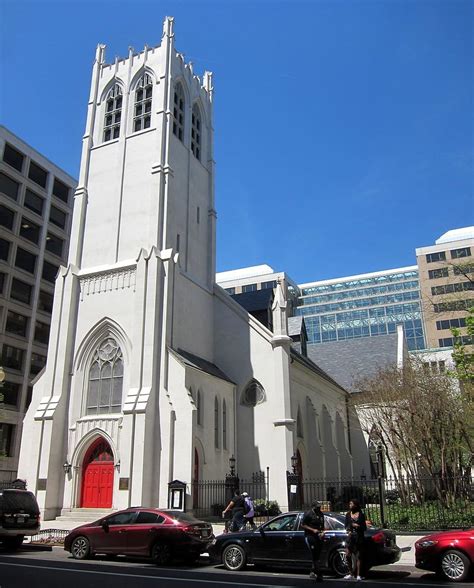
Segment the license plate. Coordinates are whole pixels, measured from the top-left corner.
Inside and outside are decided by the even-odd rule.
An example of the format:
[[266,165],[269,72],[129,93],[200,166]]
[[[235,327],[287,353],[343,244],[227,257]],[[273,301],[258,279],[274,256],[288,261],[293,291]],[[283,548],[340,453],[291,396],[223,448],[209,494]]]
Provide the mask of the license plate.
[[17,516],[17,522],[20,523],[24,523],[25,521],[25,517],[23,516]]
[[202,530],[202,536],[204,537],[208,537],[209,535],[209,531],[207,529],[203,529],[205,530]]

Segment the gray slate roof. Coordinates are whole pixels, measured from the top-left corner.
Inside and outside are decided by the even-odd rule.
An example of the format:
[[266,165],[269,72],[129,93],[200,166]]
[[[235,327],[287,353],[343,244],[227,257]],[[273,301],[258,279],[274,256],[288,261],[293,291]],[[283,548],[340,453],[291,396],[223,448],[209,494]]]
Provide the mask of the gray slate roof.
[[202,358],[181,349],[176,350],[170,349],[170,352],[176,356],[182,363],[188,366],[202,371],[213,376],[229,382],[235,384],[221,369],[214,364]]
[[340,388],[344,388],[340,382],[338,382],[334,379],[325,371],[318,365],[314,361],[314,360],[303,355],[293,346],[290,349],[291,356],[298,361],[326,380],[334,384]]
[[376,374],[380,368],[397,365],[397,344],[398,338],[396,333],[392,334],[366,337],[316,344],[308,344],[307,349],[308,356],[344,388],[352,392],[356,391],[355,382],[362,377],[370,377]]

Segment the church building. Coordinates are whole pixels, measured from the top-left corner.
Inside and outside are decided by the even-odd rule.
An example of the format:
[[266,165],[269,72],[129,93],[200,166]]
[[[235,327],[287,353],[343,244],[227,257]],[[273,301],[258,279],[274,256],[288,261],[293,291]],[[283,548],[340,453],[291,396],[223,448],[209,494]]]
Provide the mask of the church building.
[[295,454],[303,477],[351,477],[356,467],[351,451],[346,391],[293,346],[289,335],[286,290],[279,281],[271,305],[271,327],[264,325],[215,283],[216,229],[213,146],[213,75],[207,71],[200,79],[175,47],[173,18],[165,18],[161,44],[106,64],[104,45],[98,45],[93,67],[78,185],[75,194],[69,258],[56,280],[47,365],[34,382],[33,397],[24,422],[19,474],[37,496],[46,521],[76,508],[120,509],[135,505],[167,507],[169,482],[176,479],[186,482],[223,479],[229,470],[229,458],[235,456],[237,473],[243,477],[270,468],[269,494],[283,509],[288,506],[286,473]]

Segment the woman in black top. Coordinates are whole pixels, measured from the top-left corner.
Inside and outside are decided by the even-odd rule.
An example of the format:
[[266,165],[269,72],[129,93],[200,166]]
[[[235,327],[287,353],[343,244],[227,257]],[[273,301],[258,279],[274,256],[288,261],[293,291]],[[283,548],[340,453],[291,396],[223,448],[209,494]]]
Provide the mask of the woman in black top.
[[349,503],[349,510],[346,514],[345,521],[345,527],[348,534],[347,547],[347,552],[348,564],[351,571],[344,579],[349,579],[353,577],[357,580],[361,580],[361,561],[363,557],[364,539],[364,534],[367,527],[365,514],[362,511],[358,499],[351,499]]

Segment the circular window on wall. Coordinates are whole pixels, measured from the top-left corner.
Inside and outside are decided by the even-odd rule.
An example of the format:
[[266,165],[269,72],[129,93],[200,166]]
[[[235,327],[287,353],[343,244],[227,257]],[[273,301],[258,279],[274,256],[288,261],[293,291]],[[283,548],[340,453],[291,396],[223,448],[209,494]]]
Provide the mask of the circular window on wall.
[[258,404],[264,402],[266,398],[264,389],[258,381],[252,380],[247,386],[244,390],[242,396],[242,404],[248,406],[254,407]]

